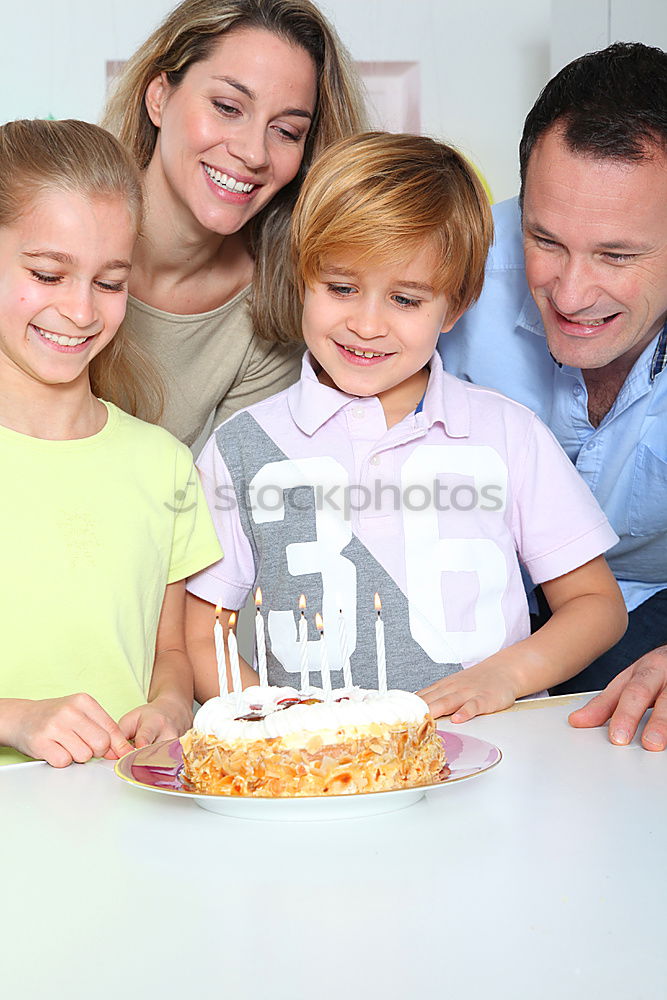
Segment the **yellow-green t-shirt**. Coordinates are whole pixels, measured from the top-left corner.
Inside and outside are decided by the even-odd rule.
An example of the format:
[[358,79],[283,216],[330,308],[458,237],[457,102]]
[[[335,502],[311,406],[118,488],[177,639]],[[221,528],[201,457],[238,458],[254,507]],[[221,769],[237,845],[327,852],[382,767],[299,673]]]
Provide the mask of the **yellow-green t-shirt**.
[[[158,621],[166,587],[217,561],[221,553],[189,450],[163,429],[137,420],[107,402],[108,422],[97,435],[79,440],[46,441],[0,428],[0,467],[3,471],[0,504],[0,545],[2,572],[0,591],[0,698],[44,699],[80,692],[91,694],[114,719],[146,701],[152,672]],[[0,764],[21,758],[13,751],[2,750]]]

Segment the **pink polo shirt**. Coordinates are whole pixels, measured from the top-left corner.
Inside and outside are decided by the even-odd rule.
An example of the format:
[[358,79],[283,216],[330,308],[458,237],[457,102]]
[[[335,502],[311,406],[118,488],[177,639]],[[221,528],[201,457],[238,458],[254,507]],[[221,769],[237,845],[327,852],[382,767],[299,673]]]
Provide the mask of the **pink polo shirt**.
[[373,594],[378,592],[383,603],[388,685],[415,690],[529,635],[527,604],[519,566],[520,558],[536,584],[561,576],[606,551],[618,541],[600,508],[549,430],[526,408],[489,389],[465,383],[444,372],[438,354],[430,360],[430,376],[422,408],[388,430],[378,398],[357,398],[320,384],[306,354],[300,381],[285,391],[232,416],[210,438],[198,463],[224,554],[224,559],[189,580],[188,589],[209,602],[238,610],[257,585],[262,586],[271,683],[289,684],[299,681],[298,597],[306,595],[309,621],[309,664],[317,684],[322,648],[311,618],[317,610],[324,615],[326,649],[335,684],[342,680],[341,642],[350,654],[355,683],[374,687],[377,677]]

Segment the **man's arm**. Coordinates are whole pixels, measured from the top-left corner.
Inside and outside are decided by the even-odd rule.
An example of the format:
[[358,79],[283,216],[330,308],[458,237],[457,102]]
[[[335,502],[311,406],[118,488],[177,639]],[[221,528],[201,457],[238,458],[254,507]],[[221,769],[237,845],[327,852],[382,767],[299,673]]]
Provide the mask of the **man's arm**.
[[629,666],[615,677],[602,692],[569,716],[570,724],[577,728],[597,727],[609,721],[609,738],[612,743],[625,746],[634,738],[645,712],[652,708],[652,712],[644,728],[641,740],[644,749],[655,751],[665,750],[667,743],[667,645],[654,649]]

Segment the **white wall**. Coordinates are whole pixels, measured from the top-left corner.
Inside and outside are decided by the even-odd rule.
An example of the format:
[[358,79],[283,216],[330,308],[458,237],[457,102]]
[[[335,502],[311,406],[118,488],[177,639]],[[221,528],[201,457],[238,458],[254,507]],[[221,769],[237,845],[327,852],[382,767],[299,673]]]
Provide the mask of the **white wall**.
[[[549,0],[342,0],[321,0],[321,6],[330,16],[355,59],[363,61],[417,61],[421,63],[422,131],[452,141],[470,155],[484,173],[497,200],[515,193],[517,185],[516,151],[523,118],[549,73]],[[102,5],[88,0],[33,0],[3,5],[2,26],[3,58],[0,64],[0,120],[39,116],[98,118],[104,100],[106,60],[125,59],[173,4],[168,0],[106,0]]]

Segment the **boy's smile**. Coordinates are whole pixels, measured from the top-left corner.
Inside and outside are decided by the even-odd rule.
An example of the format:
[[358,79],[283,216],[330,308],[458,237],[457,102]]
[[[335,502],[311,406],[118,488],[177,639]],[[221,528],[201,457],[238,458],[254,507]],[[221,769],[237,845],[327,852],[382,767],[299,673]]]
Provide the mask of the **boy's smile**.
[[322,369],[318,376],[321,382],[356,396],[379,396],[389,426],[399,421],[417,405],[426,387],[428,376],[425,368],[434,350],[440,332],[451,328],[457,317],[448,317],[449,304],[445,293],[436,293],[431,283],[434,270],[432,250],[424,249],[406,262],[376,265],[356,262],[352,256],[324,262],[315,286],[305,288],[303,318],[304,341]]

